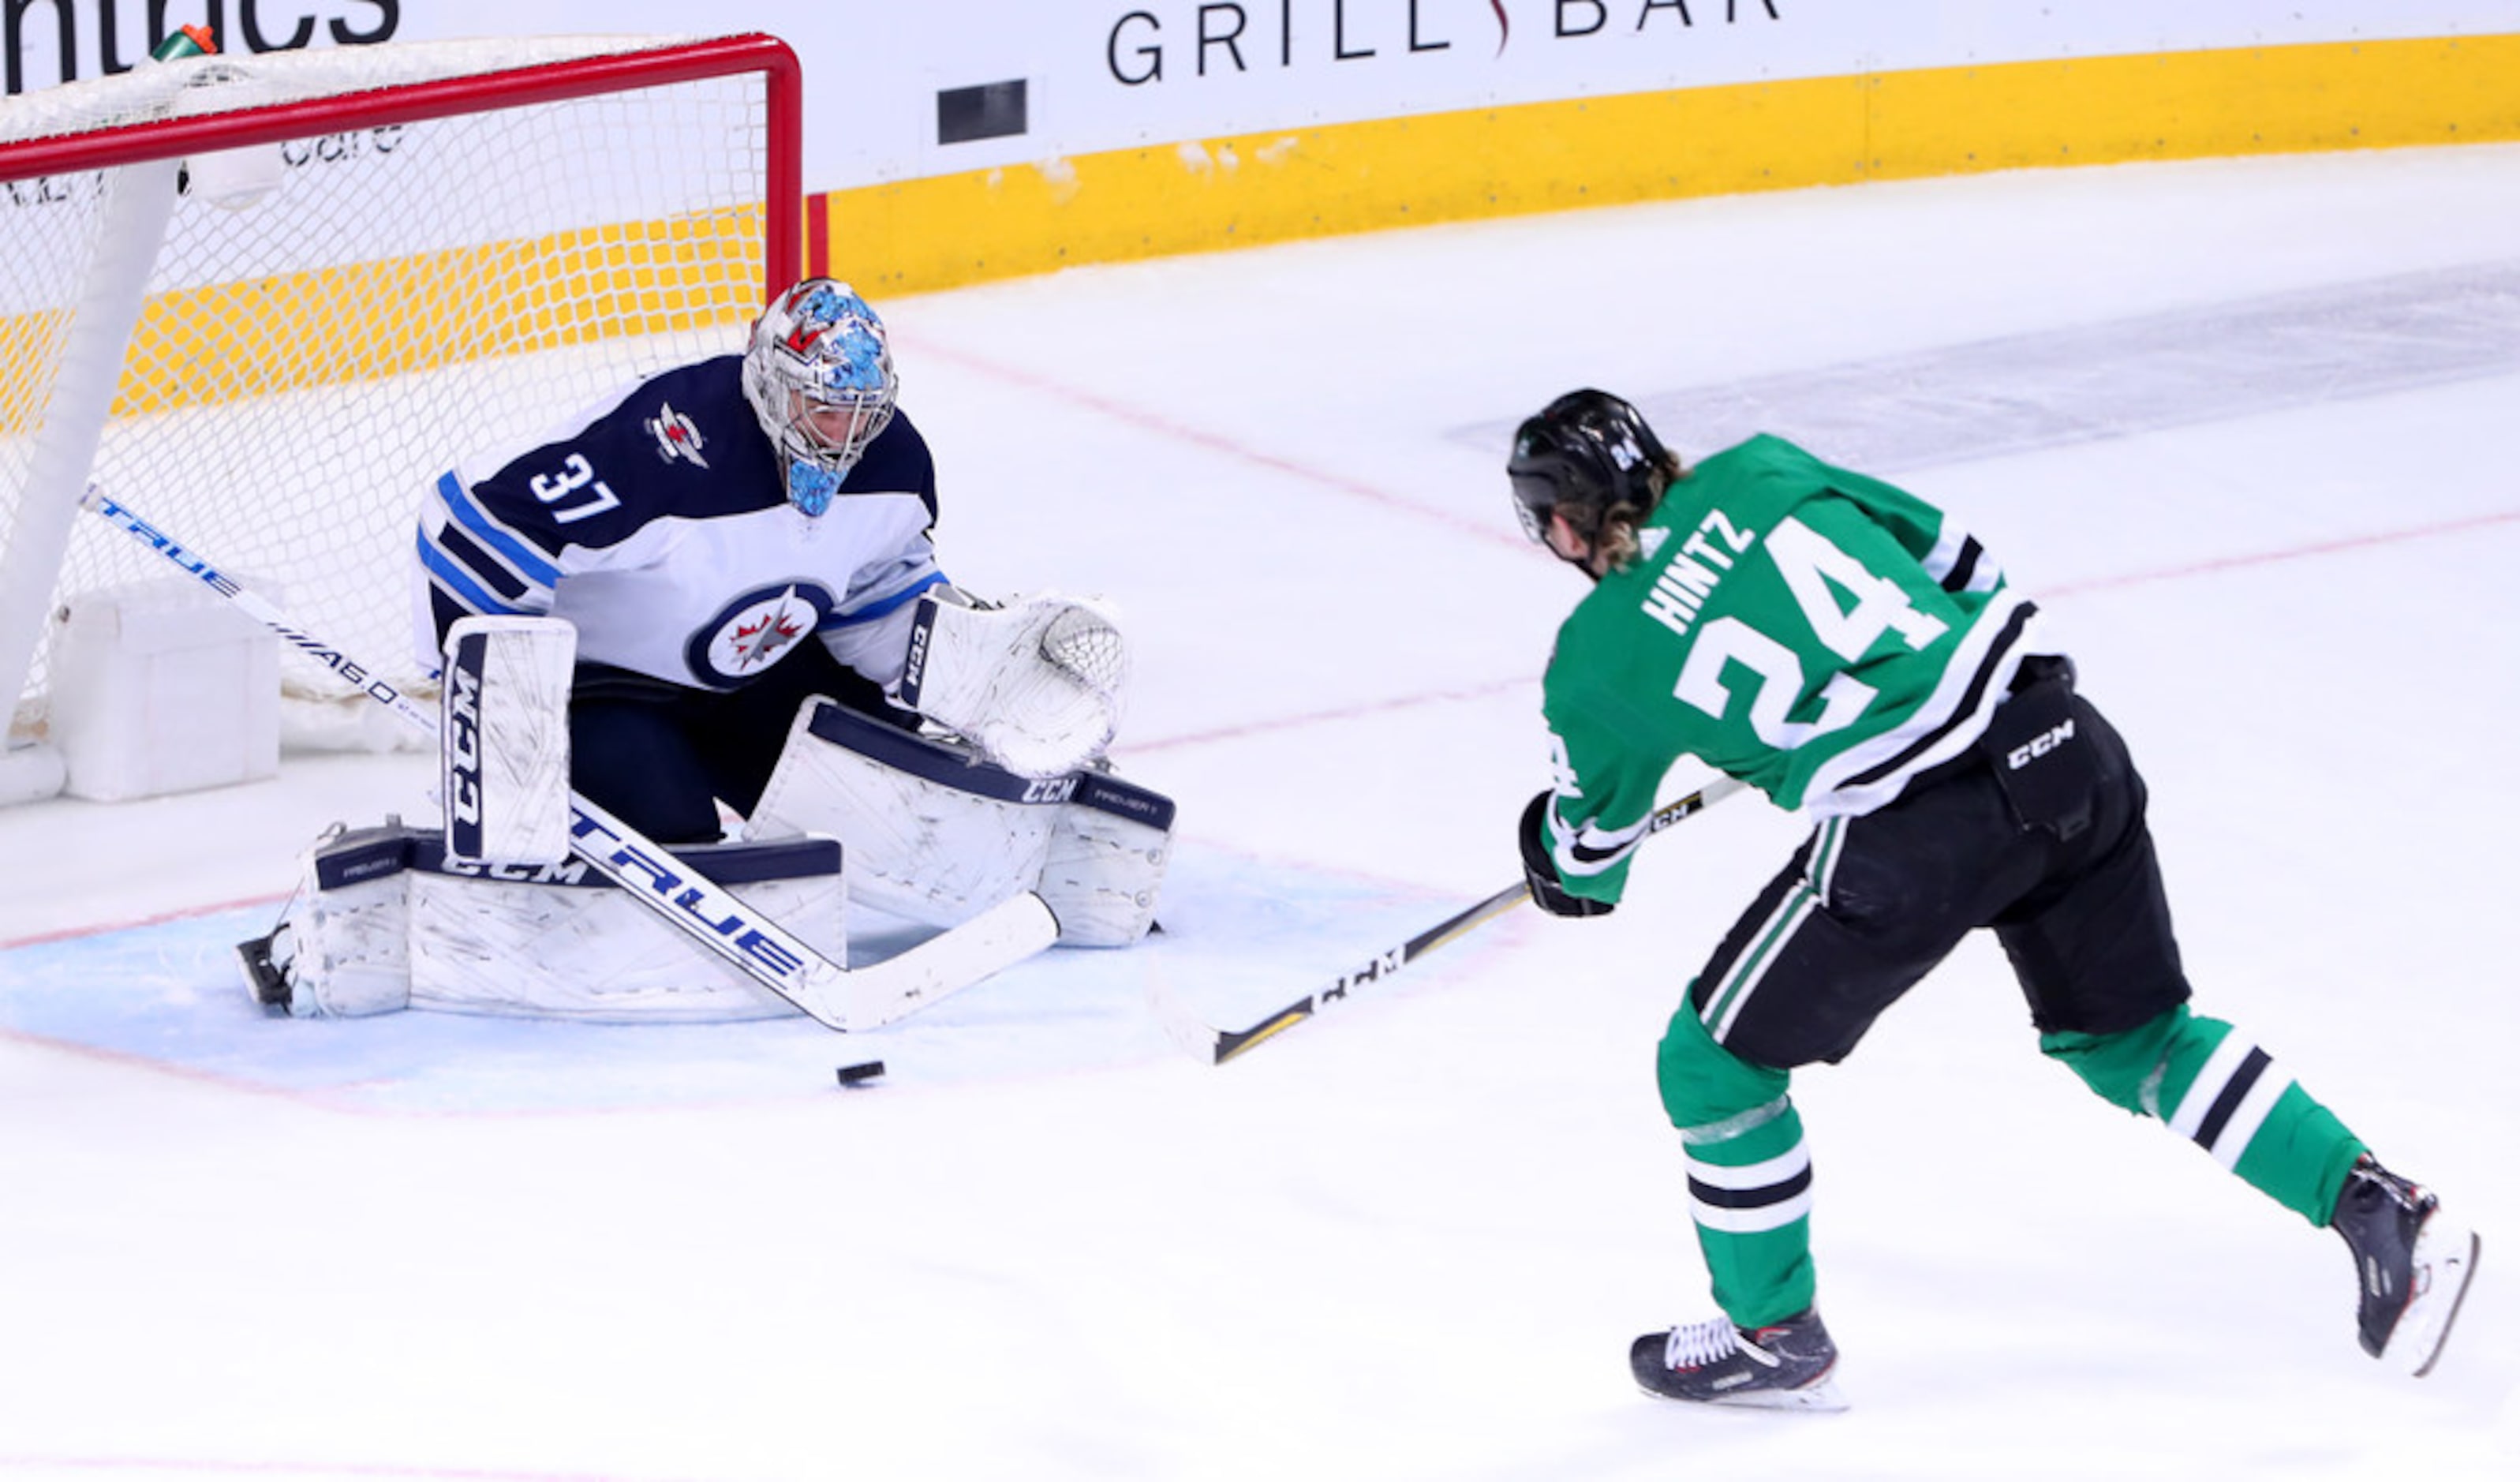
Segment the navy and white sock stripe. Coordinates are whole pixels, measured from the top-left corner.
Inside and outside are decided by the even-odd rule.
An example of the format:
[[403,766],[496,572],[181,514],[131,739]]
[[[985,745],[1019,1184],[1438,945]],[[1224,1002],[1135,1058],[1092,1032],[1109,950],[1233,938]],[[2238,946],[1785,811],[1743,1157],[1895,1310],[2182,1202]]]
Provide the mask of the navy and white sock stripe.
[[2225,1035],[2166,1121],[2172,1130],[2194,1141],[2228,1170],[2234,1167],[2282,1095],[2295,1083],[2265,1051],[2235,1031]]
[[1712,1164],[1690,1155],[1687,1164],[1691,1219],[1701,1228],[1731,1234],[1756,1234],[1779,1229],[1807,1216],[1812,1206],[1812,1170],[1807,1146],[1799,1142],[1785,1153],[1758,1163],[1736,1167]]

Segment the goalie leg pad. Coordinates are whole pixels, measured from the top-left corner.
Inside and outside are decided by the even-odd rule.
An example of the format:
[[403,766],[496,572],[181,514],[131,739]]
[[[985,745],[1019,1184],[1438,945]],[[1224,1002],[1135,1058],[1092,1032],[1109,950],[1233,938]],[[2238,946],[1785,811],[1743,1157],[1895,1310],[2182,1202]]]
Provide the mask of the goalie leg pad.
[[931,595],[920,599],[898,696],[904,705],[969,740],[989,760],[1017,775],[1039,780],[1063,776],[1099,757],[1116,735],[1129,669],[1128,649],[1111,607],[1097,601],[1043,594],[999,607],[975,606]]
[[[795,1014],[794,1006],[691,941],[579,860],[538,870],[487,870],[436,856],[424,844],[415,850],[411,888],[411,1008],[460,1013],[614,1023],[741,1021]],[[707,845],[675,849],[673,859],[715,880],[835,962],[845,961],[845,902],[838,846],[823,838],[781,845]]]
[[1169,862],[1169,840],[1176,807],[1169,798],[1105,773],[1080,773],[1074,796],[1059,807],[1037,890],[1060,924],[1060,945],[1091,947],[1126,947],[1143,938],[1153,926],[1161,884]]
[[421,834],[390,820],[385,826],[356,831],[336,830],[314,844],[301,859],[300,882],[270,937],[241,945],[257,997],[267,1009],[284,1009],[294,1017],[354,1017],[398,1010],[409,1002],[407,866],[412,840]]
[[449,630],[444,651],[441,755],[446,853],[456,861],[498,866],[557,866],[569,856],[570,749],[568,709],[575,651],[575,629],[563,620],[545,617],[473,617],[459,619]]
[[1059,921],[1061,945],[1122,946],[1149,930],[1164,870],[1174,810],[1170,799],[1098,770],[1034,780],[989,764],[958,741],[906,733],[821,698],[801,708],[779,765],[746,826],[746,838],[775,838],[800,833],[828,835],[841,841],[852,902],[924,925],[951,926],[1025,890],[1037,890]]
[[[603,1022],[721,1022],[795,1014],[796,1008],[693,943],[575,858],[553,867],[484,867],[451,859],[437,832],[389,824],[330,836],[309,851],[301,887],[270,937],[240,946],[250,985],[264,1006],[301,1017],[368,1015],[408,1008],[466,1013]],[[820,838],[780,845],[716,845],[675,850],[673,856],[787,924],[798,937],[835,961],[845,960],[845,902],[837,844]]]
[[748,840],[814,834],[839,840],[852,902],[923,925],[951,926],[1032,887],[1047,858],[1057,806],[1073,791],[1068,778],[1028,779],[988,764],[959,742],[906,732],[818,697],[801,706],[779,762],[743,831]]

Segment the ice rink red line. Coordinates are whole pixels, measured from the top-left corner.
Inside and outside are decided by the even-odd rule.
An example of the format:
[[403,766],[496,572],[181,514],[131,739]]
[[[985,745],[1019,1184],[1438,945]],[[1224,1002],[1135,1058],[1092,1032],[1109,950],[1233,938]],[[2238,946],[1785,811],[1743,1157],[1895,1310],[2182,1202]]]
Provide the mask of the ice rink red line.
[[[1095,394],[1044,376],[933,343],[921,342],[915,351],[919,356],[947,361],[1001,382],[1087,409],[1138,428],[1435,522],[1477,538],[1522,548],[1527,544],[1518,532],[1410,501],[1377,486],[1253,448],[1230,438],[1159,416],[1142,407]],[[1500,472],[1496,497],[1499,510],[1505,508],[1504,480]]]
[[[1482,539],[1522,548],[1528,543],[1516,532],[1412,502],[1379,487],[1252,448],[1225,436],[1182,424],[1138,406],[1089,392],[1051,378],[933,342],[921,342],[917,353],[953,363],[984,376],[1091,410],[1130,426],[1439,523]],[[2520,510],[2160,569],[2044,588],[2046,597],[2061,597],[2324,555],[2518,521]],[[1320,718],[1338,718],[1346,712],[1334,712]],[[1421,697],[1396,703],[1423,703]],[[1154,744],[1180,743],[1171,739]]]
[[[246,1078],[153,1055],[0,1025],[0,1045],[23,1046],[104,1065],[347,1117],[422,1122],[540,1121],[583,1121],[591,1118],[635,1117],[647,1114],[653,1107],[628,1103],[511,1107],[484,1111],[439,1107],[407,1107],[362,1101],[358,1094],[371,1086],[394,1084],[389,1078],[372,1078],[314,1087],[298,1087]],[[793,1094],[766,1093],[758,1095],[721,1095],[680,1102],[678,1110],[696,1112],[741,1109],[794,1101]],[[10,1460],[0,1456],[0,1477],[10,1476]],[[102,925],[91,930],[95,935],[125,928]]]
[[0,1474],[58,1475],[90,1472],[169,1476],[434,1479],[438,1482],[608,1482],[614,1474],[355,1462],[251,1461],[128,1457],[0,1456]]
[[[259,1082],[135,1053],[30,1031],[0,1027],[0,1042],[42,1049],[92,1062],[155,1075],[263,1099],[337,1112],[355,1112],[361,1109],[333,1100],[328,1091],[310,1092]],[[124,929],[109,926],[63,934],[68,937]],[[0,1460],[0,1475],[7,1475],[5,1460]]]
[[1148,752],[1247,738],[1305,727],[1382,714],[1424,705],[1482,700],[1522,689],[1536,689],[1540,676],[1528,675],[1472,687],[1423,693],[1401,697],[1177,735],[1119,748],[1122,752]]
[[0,939],[0,952],[192,919],[250,907],[276,906],[287,899],[286,894],[273,894],[172,910],[146,917],[106,923],[95,923],[58,929],[16,938]]
[[[2048,598],[2063,598],[2317,558],[2520,522],[2520,509],[2117,575],[2065,583],[2043,589]],[[1240,740],[1431,705],[1481,700],[1539,685],[1540,675],[1530,674],[1477,686],[1426,692],[1386,699],[1150,739],[1120,747],[1121,753],[1147,753]],[[277,904],[284,896],[266,896],[164,913],[148,918],[68,928],[0,942],[0,952],[49,942],[86,937],[251,906]]]
[[2265,552],[2210,560],[2142,572],[2065,583],[2044,589],[2048,597],[2065,597],[2303,560],[2520,522],[2520,509],[2369,533]]
[[[2520,510],[2515,510],[2112,576],[2097,577],[2042,588],[2040,597],[2057,599],[2300,561],[2520,522]],[[1148,752],[1243,739],[1429,705],[1489,698],[1523,688],[1537,688],[1541,677],[1536,673],[1479,686],[1423,693],[1375,701],[1154,739],[1119,748],[1124,752]]]

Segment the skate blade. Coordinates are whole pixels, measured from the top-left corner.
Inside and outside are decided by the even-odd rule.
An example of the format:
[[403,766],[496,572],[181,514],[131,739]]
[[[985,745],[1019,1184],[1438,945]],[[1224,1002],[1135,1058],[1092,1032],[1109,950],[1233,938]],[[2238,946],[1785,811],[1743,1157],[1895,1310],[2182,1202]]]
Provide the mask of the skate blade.
[[1717,1407],[1817,1413],[1833,1413],[1847,1411],[1849,1403],[1832,1376],[1824,1375],[1816,1382],[1796,1389],[1769,1389],[1745,1391],[1709,1402]]
[[2382,1361],[2417,1377],[2427,1376],[2436,1366],[2473,1277],[2481,1246],[2481,1239],[2465,1226],[2452,1223],[2438,1210],[2420,1229],[2411,1255],[2420,1287],[2402,1315],[2382,1353]]
[[1848,1410],[1849,1403],[1831,1375],[1823,1374],[1817,1382],[1795,1389],[1753,1389],[1733,1391],[1715,1398],[1704,1399],[1667,1393],[1640,1383],[1642,1392],[1655,1398],[1683,1405],[1710,1409],[1781,1411],[1815,1413],[1833,1413]]

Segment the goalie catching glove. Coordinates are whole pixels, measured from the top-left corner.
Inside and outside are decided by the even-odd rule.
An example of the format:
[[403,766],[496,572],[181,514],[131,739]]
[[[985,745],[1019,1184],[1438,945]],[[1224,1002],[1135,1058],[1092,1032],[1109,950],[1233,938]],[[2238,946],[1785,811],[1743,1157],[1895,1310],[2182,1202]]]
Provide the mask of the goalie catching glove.
[[1064,776],[1100,757],[1117,733],[1129,665],[1127,647],[1113,611],[1100,601],[1044,594],[991,606],[949,587],[919,601],[898,697],[903,704],[969,741],[986,758],[1012,773],[1037,780]]
[[1566,890],[1552,852],[1549,836],[1553,792],[1544,791],[1536,795],[1523,812],[1518,831],[1521,858],[1531,896],[1536,903],[1554,916],[1575,918],[1608,915],[1615,903],[1579,897]]

